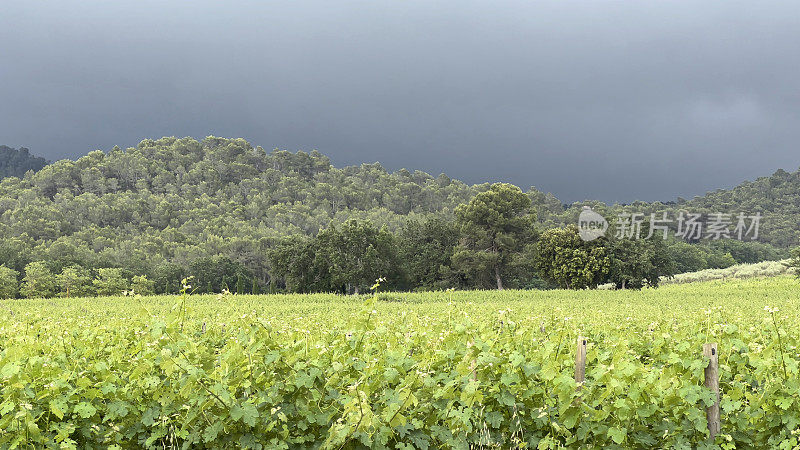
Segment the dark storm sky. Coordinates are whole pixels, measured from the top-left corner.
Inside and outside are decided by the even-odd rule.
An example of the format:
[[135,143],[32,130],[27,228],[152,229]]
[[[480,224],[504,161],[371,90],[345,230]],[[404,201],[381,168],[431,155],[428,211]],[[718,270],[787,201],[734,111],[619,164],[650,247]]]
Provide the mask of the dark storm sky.
[[797,2],[709,1],[681,2],[622,1],[486,2],[464,1],[332,1],[40,2],[3,0],[0,4],[0,145],[23,146],[51,159],[80,156],[93,149],[135,145],[140,139],[167,135],[243,137],[266,148],[320,150],[340,165],[379,161],[392,171],[403,167],[450,175],[468,182],[503,181],[553,192],[565,202],[590,198],[608,201],[663,200],[692,196],[771,173],[778,168],[794,171],[800,164],[800,8]]

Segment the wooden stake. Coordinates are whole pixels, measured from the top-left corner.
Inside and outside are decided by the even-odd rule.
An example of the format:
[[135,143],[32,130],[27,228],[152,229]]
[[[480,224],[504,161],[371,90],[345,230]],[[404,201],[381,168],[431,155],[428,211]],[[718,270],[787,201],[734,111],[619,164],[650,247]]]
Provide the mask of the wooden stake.
[[709,358],[709,365],[704,369],[705,380],[704,385],[715,394],[716,400],[714,404],[706,409],[707,420],[710,437],[713,440],[720,431],[721,427],[720,414],[719,374],[718,371],[718,351],[716,343],[703,344],[703,355]]
[[587,340],[582,336],[578,336],[577,341],[577,347],[575,365],[575,380],[578,385],[578,390],[580,390],[582,385],[585,380],[586,351]]
[[[470,368],[471,374],[471,379],[474,381],[478,380],[477,379],[476,366],[477,364],[475,359],[472,359],[470,363],[469,370]],[[468,349],[474,345],[474,342],[470,341],[467,345]]]

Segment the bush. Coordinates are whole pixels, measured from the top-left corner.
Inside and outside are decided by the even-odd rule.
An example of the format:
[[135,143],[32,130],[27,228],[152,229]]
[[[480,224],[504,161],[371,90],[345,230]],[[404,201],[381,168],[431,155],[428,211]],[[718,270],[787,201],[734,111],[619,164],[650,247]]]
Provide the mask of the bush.
[[122,276],[122,269],[118,268],[102,268],[98,270],[98,277],[92,282],[97,292],[97,295],[104,296],[108,296],[121,295],[124,291],[128,290],[128,281]]
[[56,280],[55,276],[51,271],[46,263],[41,261],[37,261],[25,265],[25,274],[20,292],[24,296],[30,298],[38,297],[47,298],[51,297],[55,294],[56,288]]
[[3,265],[0,268],[0,298],[6,299],[11,298],[15,298],[18,294],[18,290],[19,286],[18,281],[19,272],[18,272]]

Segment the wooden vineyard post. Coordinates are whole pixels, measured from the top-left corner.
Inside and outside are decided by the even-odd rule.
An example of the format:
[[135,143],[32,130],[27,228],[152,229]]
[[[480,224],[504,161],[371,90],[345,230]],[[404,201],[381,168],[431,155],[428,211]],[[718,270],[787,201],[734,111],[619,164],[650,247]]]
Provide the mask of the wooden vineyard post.
[[703,355],[709,358],[709,365],[704,369],[705,380],[704,385],[714,393],[716,398],[714,404],[706,409],[707,420],[710,437],[713,440],[720,431],[721,427],[720,414],[719,375],[718,370],[718,351],[716,343],[703,344]]
[[577,346],[575,364],[575,381],[577,384],[577,390],[580,391],[585,379],[586,355],[586,347],[587,343],[586,338],[582,336],[578,336],[577,341]]
[[[471,372],[471,380],[476,381],[477,379],[476,367],[477,363],[476,364],[476,359],[472,359],[470,363],[469,369]],[[470,341],[467,345],[468,349],[474,345],[474,342]]]

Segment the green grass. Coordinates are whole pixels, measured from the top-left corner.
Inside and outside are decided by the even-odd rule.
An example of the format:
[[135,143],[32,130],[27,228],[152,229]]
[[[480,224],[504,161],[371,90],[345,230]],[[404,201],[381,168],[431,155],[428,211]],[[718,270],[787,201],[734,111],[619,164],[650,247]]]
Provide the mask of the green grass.
[[[703,385],[703,343],[719,343],[723,426],[717,444],[744,447],[796,446],[800,417],[798,281],[788,275],[769,278],[677,284],[639,291],[493,291],[379,294],[379,298],[326,295],[218,296],[6,300],[0,303],[0,448],[28,443],[34,446],[206,447],[299,448],[383,448],[553,447],[701,447],[707,444],[704,407],[712,398]],[[580,334],[588,339],[586,382],[578,400],[573,375],[575,338]]]

